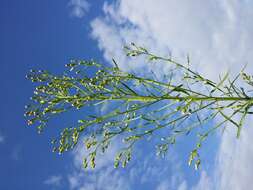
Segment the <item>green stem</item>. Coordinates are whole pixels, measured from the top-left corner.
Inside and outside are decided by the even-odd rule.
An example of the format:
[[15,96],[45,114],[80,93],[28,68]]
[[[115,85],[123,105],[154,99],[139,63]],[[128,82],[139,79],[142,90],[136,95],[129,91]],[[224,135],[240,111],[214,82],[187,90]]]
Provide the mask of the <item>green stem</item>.
[[[108,96],[97,96],[90,98],[83,96],[85,97],[78,97],[78,99],[83,100],[93,101],[110,100],[132,101],[149,102],[160,100],[168,100],[183,101],[190,100],[195,102],[198,101],[220,101],[218,102],[227,101],[248,101],[253,102],[253,97],[229,97],[231,96],[225,97],[218,97],[210,96],[206,97],[190,96],[178,97],[180,96],[143,96],[139,95],[137,96],[119,97],[115,96],[116,97]],[[71,96],[67,97],[58,96],[58,98],[63,99],[74,99]]]

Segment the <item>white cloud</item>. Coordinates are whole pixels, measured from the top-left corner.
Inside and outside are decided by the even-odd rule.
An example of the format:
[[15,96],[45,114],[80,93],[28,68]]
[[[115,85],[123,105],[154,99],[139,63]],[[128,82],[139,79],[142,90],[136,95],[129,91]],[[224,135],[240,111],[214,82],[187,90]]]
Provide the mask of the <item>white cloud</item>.
[[[69,188],[73,190],[78,190],[82,189],[89,190],[101,189],[108,190],[112,189],[119,190],[128,190],[136,188],[145,189],[145,187],[149,187],[153,189],[157,189],[168,186],[174,189],[178,186],[182,186],[183,180],[183,175],[180,163],[177,159],[176,154],[172,154],[169,158],[169,156],[164,159],[160,159],[154,154],[148,154],[144,157],[142,156],[146,154],[146,151],[149,152],[153,151],[153,147],[151,146],[148,151],[142,149],[143,145],[138,146],[133,154],[133,161],[124,169],[120,168],[116,169],[113,168],[113,162],[116,151],[119,149],[119,142],[114,142],[108,150],[108,152],[103,155],[98,154],[97,159],[97,167],[93,170],[83,170],[80,165],[82,161],[83,155],[85,154],[84,147],[81,148],[81,144],[76,150],[73,154],[74,158],[74,163],[75,167],[72,172],[69,173],[68,178]],[[179,190],[184,190],[183,187]]]
[[251,141],[252,140],[253,128],[251,127],[251,123],[250,117],[245,123],[244,128],[240,137],[240,139],[235,139],[236,134],[236,130],[233,128],[228,129],[228,132],[224,134],[223,140],[220,146],[220,150],[218,158],[218,166],[219,170],[215,174],[214,178],[217,182],[217,189],[223,189],[221,190],[230,189],[237,190],[244,189],[248,189],[252,184],[252,175],[253,166],[252,162],[253,156],[253,149]]
[[89,11],[90,5],[86,0],[71,0],[69,3],[69,5],[71,9],[71,15],[76,17],[81,18]]
[[[98,153],[98,155],[96,159],[96,166],[95,170],[99,170],[98,171],[102,169],[106,166],[110,165],[113,166],[114,158],[114,157],[119,149],[120,145],[121,144],[116,141],[116,143],[112,143],[112,144],[110,147],[110,151],[107,152],[102,155],[102,153]],[[76,168],[81,168],[82,166],[83,157],[87,155],[87,151],[82,142],[78,145],[78,146],[73,152],[74,160],[74,164]]]
[[187,190],[188,186],[187,188],[187,183],[188,182],[184,181],[178,186],[178,190]]
[[162,181],[158,186],[156,189],[157,190],[169,190],[170,188],[169,189],[169,185],[168,181]]
[[200,179],[197,185],[196,186],[191,189],[193,190],[212,190],[213,188],[212,183],[213,183],[210,178],[205,171],[202,171],[200,177]]
[[[217,79],[218,75],[230,70],[232,75],[237,74],[244,65],[252,60],[253,56],[253,27],[252,23],[253,9],[252,11],[253,1],[248,1],[234,0],[230,1],[226,0],[203,1],[199,0],[195,1],[191,0],[176,1],[172,0],[157,0],[154,4],[154,0],[146,0],[144,4],[141,0],[130,1],[126,0],[120,0],[111,4],[105,3],[104,9],[105,13],[105,17],[95,19],[91,24],[93,38],[97,40],[100,48],[104,52],[104,56],[109,62],[113,56],[118,62],[121,68],[130,70],[133,69],[144,72],[140,69],[146,65],[136,62],[137,63],[128,62],[122,51],[122,46],[126,43],[135,42],[138,44],[143,45],[158,53],[166,56],[171,52],[173,57],[180,60],[184,59],[186,54],[190,53],[192,67],[207,76],[213,79]],[[250,134],[252,134],[252,130],[247,123],[240,140],[235,139],[235,132],[226,131],[221,140],[221,144],[218,153],[217,164],[213,170],[217,171],[212,174],[203,171],[196,187],[198,189],[212,188],[211,184],[221,190],[229,189],[238,190],[247,188],[251,183],[253,165],[251,161],[253,157]],[[253,69],[253,65],[250,63],[247,68],[248,72]],[[159,68],[157,72],[167,70]]]
[[129,189],[128,179],[126,177],[122,176],[120,172],[116,170],[110,165],[110,168],[109,166],[104,168],[104,169],[99,172],[98,171],[94,171],[86,173],[83,171],[76,173],[72,173],[68,178],[70,186],[70,189],[76,190],[76,189],[80,190],[81,189],[90,190],[101,189],[108,190],[112,189],[119,190],[125,190]]
[[[141,0],[131,1],[122,0],[114,5],[105,4],[104,9],[107,14],[105,18],[99,18],[94,20],[91,25],[93,29],[93,37],[98,40],[99,46],[104,52],[105,58],[110,61],[112,57],[118,58],[120,64],[125,64],[125,57],[122,51],[122,45],[127,42],[135,42],[145,46],[163,55],[167,55],[171,50],[173,57],[179,58],[188,53],[191,55],[192,61],[195,67],[199,66],[198,70],[212,77],[217,77],[216,66],[219,65],[222,72],[233,66],[233,70],[237,70],[241,68],[244,63],[252,58],[250,38],[250,34],[253,28],[250,24],[249,14],[240,19],[244,15],[242,14],[235,18],[231,12],[234,7],[238,6],[239,11],[250,12],[247,7],[247,3],[240,3],[245,5],[231,5],[239,3],[231,3],[229,7],[226,6],[226,1],[212,1],[204,3],[202,1],[194,2],[184,0],[179,2],[160,0],[156,1],[155,6],[153,1],[145,1],[145,6]],[[247,28],[239,27],[244,23],[248,23]]]
[[62,176],[58,175],[55,175],[51,176],[47,179],[44,181],[44,184],[52,186],[60,186],[62,183]]
[[129,185],[127,183],[128,179],[121,175],[119,171],[114,169],[113,165],[114,157],[119,147],[117,142],[111,145],[109,151],[102,155],[98,154],[96,157],[96,167],[94,170],[90,169],[84,170],[81,165],[83,158],[87,153],[83,143],[80,143],[79,145],[73,153],[74,159],[74,167],[73,172],[68,175],[68,181],[70,189],[74,190],[78,189],[79,190],[83,189],[88,190],[102,189],[107,190],[113,189],[118,190],[125,190],[129,189]]

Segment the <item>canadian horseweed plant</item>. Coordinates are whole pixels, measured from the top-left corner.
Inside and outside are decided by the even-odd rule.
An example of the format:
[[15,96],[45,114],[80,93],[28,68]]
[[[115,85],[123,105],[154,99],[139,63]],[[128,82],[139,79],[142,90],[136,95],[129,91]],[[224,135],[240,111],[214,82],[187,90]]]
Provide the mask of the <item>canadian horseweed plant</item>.
[[[94,168],[97,153],[106,151],[113,139],[121,139],[124,145],[116,155],[114,165],[116,169],[120,164],[124,168],[131,158],[134,145],[141,140],[160,136],[156,147],[158,155],[163,155],[168,151],[168,147],[174,144],[179,136],[187,135],[195,129],[201,128],[202,132],[196,134],[198,140],[189,157],[189,165],[193,164],[197,170],[200,164],[199,150],[202,144],[211,133],[229,123],[237,127],[237,137],[239,137],[246,115],[252,114],[251,110],[253,99],[247,91],[237,85],[237,81],[241,79],[246,85],[253,86],[253,77],[242,71],[232,80],[226,75],[217,82],[208,79],[183,64],[177,62],[170,58],[166,58],[154,55],[147,50],[132,43],[130,46],[125,47],[126,55],[130,57],[143,56],[150,62],[164,62],[170,64],[171,72],[161,80],[154,79],[154,77],[141,77],[136,74],[121,71],[114,59],[114,66],[107,67],[94,61],[73,61],[65,66],[70,70],[60,76],[53,75],[46,71],[31,71],[26,77],[32,81],[38,84],[31,99],[32,103],[26,106],[25,114],[28,118],[28,125],[36,125],[39,133],[43,131],[51,117],[60,114],[69,110],[85,108],[89,106],[100,109],[104,107],[111,108],[105,114],[95,110],[95,115],[87,115],[78,121],[77,127],[63,129],[58,138],[52,141],[54,152],[62,153],[76,147],[81,137],[87,150],[87,155],[83,159],[83,166]],[[211,126],[206,124],[219,116],[218,120]],[[173,71],[178,71],[180,77],[173,75]],[[166,132],[161,133],[162,129]]]

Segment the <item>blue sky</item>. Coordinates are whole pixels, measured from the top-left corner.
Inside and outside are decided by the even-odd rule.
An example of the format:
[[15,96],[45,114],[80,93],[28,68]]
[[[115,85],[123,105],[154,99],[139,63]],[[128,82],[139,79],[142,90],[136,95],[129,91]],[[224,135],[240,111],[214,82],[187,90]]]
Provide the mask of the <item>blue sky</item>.
[[[47,134],[43,137],[37,135],[35,130],[27,128],[23,115],[24,107],[27,103],[32,92],[33,86],[25,77],[26,73],[32,68],[40,69],[44,68],[60,74],[64,69],[64,65],[72,58],[90,58],[94,57],[102,59],[95,42],[91,40],[88,34],[90,29],[88,22],[89,17],[95,16],[90,13],[87,17],[80,19],[71,16],[71,7],[68,7],[68,1],[9,1],[5,0],[1,2],[0,15],[1,33],[0,37],[1,77],[2,84],[1,97],[5,100],[0,110],[1,120],[0,133],[4,139],[0,146],[1,153],[0,160],[1,165],[0,178],[0,189],[45,189],[44,181],[52,174],[66,172],[66,165],[71,161],[66,157],[59,157],[51,152],[50,143]],[[93,6],[101,6],[102,1],[96,1]],[[98,8],[95,14],[100,14]]]
[[[176,58],[183,59],[186,54],[190,54],[195,69],[213,79],[230,69],[232,75],[253,58],[252,45],[253,39],[251,35],[253,31],[251,18],[253,14],[253,3],[236,0],[230,2],[225,0],[208,2],[183,0],[182,2],[159,0],[155,3],[151,0],[142,1],[138,0],[131,1],[123,0],[104,1],[100,0],[91,1],[79,0],[48,0],[40,1],[28,0],[24,1],[16,0],[12,1],[2,0],[0,8],[0,50],[1,64],[0,79],[2,83],[0,97],[3,103],[0,109],[0,189],[10,190],[17,189],[64,189],[78,189],[82,190],[105,189],[147,189],[161,190],[244,189],[251,184],[253,151],[250,144],[252,129],[246,128],[240,140],[234,141],[234,131],[229,129],[225,134],[211,137],[203,150],[203,166],[198,173],[187,165],[188,152],[192,149],[191,137],[179,140],[179,145],[168,154],[165,159],[160,159],[155,156],[155,151],[151,143],[143,142],[137,148],[135,158],[126,169],[113,169],[113,156],[118,147],[114,144],[106,156],[99,158],[100,165],[96,170],[84,172],[80,167],[83,150],[80,146],[73,152],[60,156],[51,152],[50,138],[57,134],[59,128],[70,121],[80,119],[79,115],[71,114],[67,117],[54,120],[43,135],[38,135],[35,129],[27,127],[23,116],[24,108],[32,94],[33,85],[24,78],[29,69],[45,69],[58,74],[64,72],[64,66],[70,59],[93,59],[109,64],[112,57],[117,60],[121,69],[128,71],[133,70],[142,74],[142,69],[149,69],[139,60],[139,64],[133,64],[125,58],[122,48],[125,43],[135,42],[145,46],[159,54],[166,55],[170,52]],[[158,66],[152,69],[160,76],[166,71],[166,67]],[[252,63],[247,70],[252,73]],[[250,119],[245,123],[250,124]]]

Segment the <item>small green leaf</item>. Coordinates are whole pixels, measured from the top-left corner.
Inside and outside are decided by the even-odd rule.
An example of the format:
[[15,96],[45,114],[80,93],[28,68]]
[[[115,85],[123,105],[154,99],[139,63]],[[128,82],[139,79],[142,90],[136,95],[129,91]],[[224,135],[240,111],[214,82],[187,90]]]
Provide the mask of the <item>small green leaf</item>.
[[198,170],[201,163],[201,160],[199,158],[195,163],[195,170]]
[[88,166],[87,158],[83,158],[83,167],[85,170]]
[[150,55],[152,56],[149,56],[148,60],[149,58],[149,61],[154,61],[158,59],[158,57],[154,55]]

